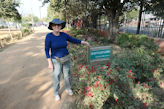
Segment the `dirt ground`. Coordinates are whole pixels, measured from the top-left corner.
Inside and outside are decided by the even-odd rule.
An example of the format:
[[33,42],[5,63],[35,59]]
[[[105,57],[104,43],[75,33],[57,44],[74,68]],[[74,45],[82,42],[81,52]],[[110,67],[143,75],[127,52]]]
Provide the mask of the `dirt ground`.
[[0,109],[68,109],[68,103],[73,101],[74,96],[72,97],[71,97],[65,93],[64,88],[64,83],[62,79],[60,93],[62,94],[61,96],[61,100],[57,102],[55,100],[53,95],[52,78],[51,72],[52,71],[47,68],[47,61],[45,57],[44,50],[44,39],[47,32],[50,32],[44,27],[37,29],[35,33],[19,41],[18,42],[7,47],[2,51],[0,53]]

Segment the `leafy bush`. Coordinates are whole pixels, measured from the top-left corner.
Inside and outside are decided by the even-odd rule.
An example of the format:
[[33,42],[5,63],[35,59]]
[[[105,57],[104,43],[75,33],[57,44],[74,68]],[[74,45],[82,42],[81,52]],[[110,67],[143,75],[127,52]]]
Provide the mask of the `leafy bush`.
[[[157,107],[157,104],[154,103],[155,99],[153,95],[152,89],[157,87],[158,83],[157,81],[159,77],[153,72],[158,72],[158,75],[163,70],[164,63],[160,57],[156,52],[157,48],[153,41],[144,36],[140,35],[137,39],[132,35],[127,37],[126,33],[124,38],[120,38],[118,42],[122,46],[124,44],[124,48],[120,51],[115,54],[111,54],[110,60],[111,61],[105,64],[95,63],[87,66],[87,49],[83,46],[76,46],[69,43],[69,50],[71,54],[72,66],[71,68],[73,85],[73,91],[78,97],[72,106],[79,109],[109,109],[109,107],[112,109],[119,108],[121,109],[126,108],[135,109],[152,108]],[[99,39],[98,43],[94,41],[91,42],[92,46],[96,46],[102,43],[104,39]],[[128,40],[132,42],[128,44],[123,43]],[[106,46],[109,42],[104,41]],[[162,106],[158,106],[160,108]]]
[[[76,74],[79,79],[79,81],[74,84],[73,88],[75,92],[83,98],[83,101],[80,103],[83,104],[89,108],[100,109],[103,107],[105,108],[103,109],[108,109],[108,107],[114,108],[119,106],[121,108],[126,108],[130,106],[136,108],[141,108],[144,103],[140,102],[135,94],[136,93],[150,92],[151,90],[147,84],[141,84],[136,88],[140,87],[143,89],[142,92],[139,92],[142,90],[134,89],[134,76],[133,78],[134,73],[130,70],[128,68],[119,70],[116,66],[116,68],[111,68],[113,67],[112,64],[106,64],[106,65],[99,68],[100,69],[93,67],[95,66],[84,66],[86,65],[79,66],[78,71],[77,73],[74,73],[74,77],[75,75]],[[149,96],[149,103],[148,101],[144,101],[148,103],[146,104],[151,104],[152,102],[152,96]],[[77,90],[78,88],[78,92]]]
[[160,67],[161,67],[162,62],[162,58],[161,60],[160,55],[154,52],[153,53],[151,49],[147,49],[146,47],[142,46],[143,47],[133,49],[133,50],[130,51],[132,52],[128,52],[134,55],[129,55],[129,57],[131,60],[132,62],[133,60],[134,65],[133,65],[135,68],[134,73],[135,71],[136,80],[138,80],[142,82],[147,81],[154,76],[153,75],[154,70]]
[[134,70],[136,78],[137,81],[141,81],[142,82],[147,81],[151,76],[152,78],[152,73],[154,70],[154,69],[158,68],[162,61],[160,57],[157,53],[158,46],[154,43],[154,39],[151,39],[145,36],[146,35],[142,35],[124,34],[120,34],[117,38],[116,40],[117,44],[124,48],[128,48],[132,49],[127,51],[129,55],[127,55],[129,58],[134,64],[135,70]]
[[158,48],[156,44],[154,43],[154,39],[151,39],[144,35],[140,35],[128,34],[124,34],[126,33],[118,35],[118,37],[116,39],[117,44],[122,47],[125,48],[129,48],[131,49],[137,47],[145,46],[145,47],[153,50],[157,50]]
[[4,25],[0,26],[0,30],[1,29],[7,28],[7,26],[2,26]]
[[[125,108],[129,107],[134,108],[144,108],[144,105],[148,105],[150,106],[153,101],[153,97],[151,91],[154,86],[155,88],[155,81],[150,81],[155,78],[154,77],[153,72],[137,73],[137,70],[141,69],[139,68],[141,67],[136,68],[137,59],[134,58],[140,58],[144,56],[139,53],[138,54],[136,53],[138,50],[131,51],[130,49],[125,49],[121,52],[117,54],[111,56],[110,64],[109,62],[105,65],[95,64],[97,65],[86,65],[84,61],[86,57],[84,55],[86,54],[86,50],[82,47],[75,46],[73,45],[69,45],[75,47],[69,47],[74,50],[71,51],[72,58],[72,62],[73,68],[72,70],[73,74],[73,80],[76,81],[73,85],[73,89],[74,93],[78,95],[81,99],[80,102],[76,101],[76,105],[78,109],[89,109],[87,108],[102,109],[100,108],[108,109],[108,107],[114,108],[118,107],[121,108]],[[146,75],[147,80],[143,81],[137,80],[138,76],[138,75],[142,77],[142,76]],[[149,94],[143,98],[142,98],[136,94],[143,94],[145,93],[149,93]],[[148,63],[146,60],[145,67],[142,69],[148,70],[149,68],[147,69],[150,60],[149,58]],[[83,55],[79,56],[73,53],[77,53],[77,48]],[[75,61],[81,60],[79,59],[83,60],[79,63]],[[152,69],[151,65],[149,69]],[[145,98],[146,97],[147,100],[144,100]],[[143,100],[143,102],[139,101]],[[142,60],[141,63],[143,62]],[[84,65],[79,65],[82,64]]]
[[31,29],[32,25],[31,23],[23,23],[22,26],[26,28],[29,28],[30,27]]
[[78,37],[82,35],[86,40],[91,40],[101,44],[104,44],[108,42],[109,44],[109,41],[107,39],[107,35],[108,35],[106,31],[102,30],[95,29],[91,28],[86,28],[88,29],[72,29],[70,30],[70,34],[78,38]]
[[21,29],[23,36],[30,35],[28,34],[32,33],[32,29],[29,28],[29,29],[26,28],[22,30]]
[[84,29],[71,29],[70,31],[70,35],[71,33],[74,37],[75,36],[80,34],[85,35],[85,33],[86,33]]

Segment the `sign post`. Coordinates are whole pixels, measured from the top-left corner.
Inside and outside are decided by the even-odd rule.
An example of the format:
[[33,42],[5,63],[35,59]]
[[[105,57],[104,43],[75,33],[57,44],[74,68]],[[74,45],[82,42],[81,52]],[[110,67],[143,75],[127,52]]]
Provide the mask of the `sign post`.
[[104,61],[109,60],[111,52],[111,46],[101,46],[99,47],[91,47],[88,54],[89,54],[88,59],[89,57],[89,62],[91,63],[100,61]]

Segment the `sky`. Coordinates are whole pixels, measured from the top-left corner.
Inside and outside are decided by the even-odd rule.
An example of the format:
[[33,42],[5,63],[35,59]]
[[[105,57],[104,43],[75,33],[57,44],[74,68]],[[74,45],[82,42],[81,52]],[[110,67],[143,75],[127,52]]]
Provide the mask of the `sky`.
[[32,14],[38,17],[38,18],[42,18],[47,16],[47,8],[48,4],[47,4],[43,7],[40,8],[41,5],[42,7],[42,2],[38,0],[19,0],[21,4],[20,3],[20,7],[18,7],[18,10],[21,15],[26,16],[29,14]]

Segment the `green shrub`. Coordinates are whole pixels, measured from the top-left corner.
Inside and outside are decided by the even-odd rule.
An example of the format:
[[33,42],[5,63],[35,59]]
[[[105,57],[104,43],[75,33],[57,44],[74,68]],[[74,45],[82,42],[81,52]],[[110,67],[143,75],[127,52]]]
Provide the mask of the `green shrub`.
[[83,29],[72,29],[70,30],[70,34],[71,34],[75,36],[80,34],[85,35],[85,30]]
[[[152,88],[157,87],[157,85],[156,81],[152,81],[150,80],[155,78],[155,77],[153,73],[153,69],[157,69],[161,67],[159,64],[161,64],[161,60],[158,54],[154,53],[153,55],[152,51],[143,46],[139,48],[129,49],[123,49],[120,53],[113,55],[112,53],[111,57],[110,62],[105,65],[101,65],[97,64],[94,66],[90,65],[86,65],[84,61],[86,57],[84,56],[86,52],[83,47],[76,47],[73,45],[71,45],[70,49],[74,49],[71,51],[72,62],[72,74],[73,78],[76,82],[73,85],[73,90],[76,95],[81,98],[81,102],[75,101],[74,107],[79,107],[79,109],[87,109],[91,108],[96,109],[107,109],[111,106],[111,109],[116,108],[137,108],[135,109],[145,108],[144,105],[149,105],[149,107],[152,107],[153,100]],[[79,57],[76,53],[77,53],[77,49],[83,52],[81,54]],[[76,61],[81,59],[80,63],[76,63]],[[139,97],[141,96],[138,96],[143,94],[145,96]],[[76,56],[76,58],[73,57]]]
[[21,29],[23,36],[30,35],[28,34],[32,33],[32,29],[29,28],[29,29],[26,28],[22,30]]
[[[128,40],[134,44],[130,43],[123,46],[127,48],[122,48],[120,52],[115,54],[111,54],[110,61],[104,65],[99,64],[95,64],[87,65],[86,61],[87,57],[87,49],[83,46],[76,46],[69,43],[69,49],[71,56],[71,63],[72,67],[71,67],[73,86],[73,91],[78,97],[72,106],[79,109],[109,109],[109,107],[112,109],[128,109],[126,108],[135,109],[152,108],[157,106],[157,104],[153,104],[155,100],[154,95],[153,97],[152,89],[157,87],[158,83],[157,81],[158,75],[155,75],[154,70],[163,68],[164,63],[158,53],[156,53],[157,48],[153,41],[144,36],[139,35],[137,39],[134,35],[124,34],[124,36],[118,40],[120,45],[121,45]],[[93,46],[97,46],[102,43],[104,39],[96,38],[99,39],[98,43],[94,41],[90,43]],[[158,72],[162,72],[162,70],[157,70]]]
[[29,28],[30,27],[31,29],[32,25],[31,23],[23,23],[22,26],[26,28]]
[[140,35],[128,34],[120,34],[116,39],[116,43],[120,46],[124,48],[129,48],[131,49],[137,47],[145,46],[145,47],[153,50],[157,50],[158,48],[156,44],[154,43],[154,39],[151,39],[144,35]]

